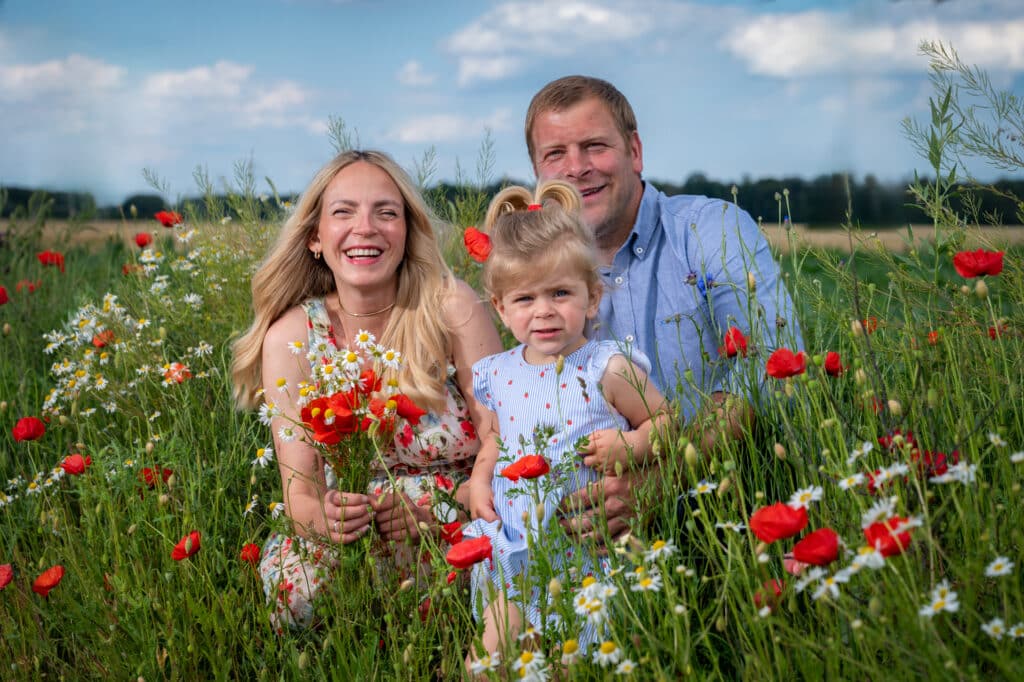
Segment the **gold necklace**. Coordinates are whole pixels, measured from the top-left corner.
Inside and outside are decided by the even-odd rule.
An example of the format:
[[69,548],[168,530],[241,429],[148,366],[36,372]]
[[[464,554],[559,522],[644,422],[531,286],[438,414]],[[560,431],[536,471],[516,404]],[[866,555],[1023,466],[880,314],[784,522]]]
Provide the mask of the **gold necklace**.
[[346,315],[355,318],[360,318],[373,317],[388,312],[395,306],[395,302],[393,302],[381,309],[376,311],[365,313],[354,313],[346,310],[340,298],[340,292],[337,292],[337,298],[341,312]]

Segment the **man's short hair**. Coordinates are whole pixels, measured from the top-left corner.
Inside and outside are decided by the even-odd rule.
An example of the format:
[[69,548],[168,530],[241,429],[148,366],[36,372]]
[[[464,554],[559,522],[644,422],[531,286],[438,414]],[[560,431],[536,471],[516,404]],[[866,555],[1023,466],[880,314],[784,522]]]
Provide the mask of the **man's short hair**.
[[595,98],[603,102],[607,107],[624,139],[628,141],[632,134],[637,131],[637,124],[634,112],[626,97],[610,83],[604,80],[592,77],[574,75],[560,78],[547,84],[533,97],[527,112],[525,126],[525,133],[528,152],[532,163],[534,159],[534,148],[532,133],[537,116],[549,110],[560,111],[571,107],[586,99]]

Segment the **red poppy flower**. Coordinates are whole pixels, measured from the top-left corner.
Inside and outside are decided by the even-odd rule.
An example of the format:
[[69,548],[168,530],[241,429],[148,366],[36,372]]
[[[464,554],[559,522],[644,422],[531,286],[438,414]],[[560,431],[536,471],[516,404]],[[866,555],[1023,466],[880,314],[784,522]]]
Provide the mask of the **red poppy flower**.
[[942,452],[937,452],[925,451],[923,456],[915,449],[911,457],[911,461],[917,464],[921,475],[928,477],[941,476],[947,473],[951,462],[954,466],[959,463],[959,454],[957,450],[952,451],[949,455]]
[[32,585],[32,590],[43,597],[47,597],[50,591],[60,583],[64,575],[65,571],[63,566],[58,564],[46,570],[36,578]]
[[152,490],[160,480],[165,484],[174,473],[172,469],[158,467],[152,468],[146,467],[141,470],[140,475],[141,480]]
[[838,376],[844,372],[846,368],[841,362],[841,358],[838,352],[833,351],[829,351],[826,355],[824,363],[824,368],[827,374],[834,377]]
[[13,569],[11,564],[0,565],[0,590],[4,589],[13,579]]
[[441,540],[450,545],[455,545],[463,541],[462,528],[462,524],[458,520],[442,525]]
[[909,531],[893,532],[902,525],[907,522],[907,518],[893,517],[884,522],[877,522],[864,529],[864,535],[869,545],[875,548],[885,557],[889,557],[901,554],[910,543],[911,539]]
[[474,260],[482,263],[487,259],[491,251],[491,242],[489,236],[473,227],[468,227],[464,232],[464,243],[469,256]]
[[1003,268],[1003,261],[1004,251],[987,251],[981,248],[975,251],[962,251],[954,255],[953,263],[956,270],[963,278],[972,278],[984,275],[999,275]]
[[785,582],[781,580],[772,578],[763,583],[762,587],[755,592],[753,598],[755,605],[759,608],[766,606],[773,611],[778,606],[785,586]]
[[368,395],[380,391],[382,387],[382,380],[376,374],[371,367],[362,371],[360,377],[359,390],[364,395]]
[[183,383],[187,379],[192,378],[192,374],[187,366],[179,362],[173,362],[166,366],[164,373],[164,377],[167,382],[171,382],[179,384]]
[[861,321],[862,327],[866,333],[870,334],[877,330],[879,323],[877,317],[873,316],[869,316],[869,317]]
[[142,272],[144,269],[142,265],[135,263],[125,263],[122,267],[122,275],[127,276],[133,274]]
[[172,559],[179,561],[192,556],[200,550],[200,535],[199,531],[192,531],[181,539],[175,546],[172,552]]
[[739,353],[742,357],[746,357],[748,347],[748,343],[747,339],[739,329],[735,327],[730,327],[727,331],[724,337],[724,345],[718,349],[719,355],[727,357],[734,357]]
[[929,344],[934,346],[938,344],[940,339],[940,335],[938,331],[929,331],[927,335],[927,340]]
[[449,585],[455,581],[458,575],[457,571],[452,571],[447,574],[446,579],[446,583]]
[[802,351],[794,354],[793,351],[786,348],[779,348],[772,353],[767,362],[766,367],[767,374],[775,378],[786,378],[804,373],[806,368],[806,356]]
[[251,564],[255,564],[259,562],[261,551],[259,544],[249,543],[243,546],[239,556],[240,560]]
[[821,528],[805,536],[793,548],[793,558],[800,562],[817,566],[824,566],[830,564],[838,558],[839,548],[839,537],[831,528]]
[[879,445],[886,450],[891,451],[898,447],[898,443],[902,440],[902,443],[913,452],[917,450],[917,444],[912,431],[904,433],[899,429],[895,429],[889,434],[878,438],[877,440]]
[[446,561],[455,568],[468,568],[481,561],[492,558],[492,545],[490,539],[486,536],[464,540],[452,546],[446,554]]
[[779,502],[769,506],[760,508],[752,514],[748,525],[752,532],[762,541],[769,543],[795,535],[804,529],[809,521],[806,508],[802,507],[795,509],[786,504]]
[[139,248],[144,248],[148,246],[153,242],[153,238],[151,234],[147,232],[140,232],[135,235],[135,242]]
[[37,258],[43,266],[57,266],[61,272],[65,272],[65,266],[64,257],[62,253],[47,250],[42,252],[37,253]]
[[154,214],[155,219],[159,221],[164,227],[169,228],[182,223],[182,218],[179,213],[172,211],[160,211]]
[[990,326],[988,329],[988,334],[990,339],[994,340],[998,338],[1008,331],[1008,327],[1004,324],[1000,324],[997,326]]
[[46,430],[45,425],[39,418],[32,416],[20,418],[12,429],[12,434],[16,442],[28,440],[36,440],[42,437]]
[[68,475],[82,475],[88,467],[92,465],[91,456],[84,457],[80,454],[76,453],[68,455],[59,465]]
[[511,464],[505,467],[501,473],[502,476],[514,482],[518,481],[520,478],[531,479],[547,474],[550,470],[550,466],[547,460],[543,456],[535,454],[523,456]]
[[29,293],[34,293],[36,289],[40,288],[42,281],[38,279],[35,283],[29,280],[19,280],[16,286],[16,292],[20,293],[23,289],[27,288]]
[[425,415],[426,411],[417,406],[409,397],[403,394],[397,394],[392,398],[395,400],[397,413],[413,426],[418,426],[420,422],[421,417]]
[[112,330],[107,329],[96,334],[92,339],[92,345],[97,348],[102,348],[115,341],[115,336]]
[[9,299],[8,292],[4,286],[0,285],[0,305],[8,303]]

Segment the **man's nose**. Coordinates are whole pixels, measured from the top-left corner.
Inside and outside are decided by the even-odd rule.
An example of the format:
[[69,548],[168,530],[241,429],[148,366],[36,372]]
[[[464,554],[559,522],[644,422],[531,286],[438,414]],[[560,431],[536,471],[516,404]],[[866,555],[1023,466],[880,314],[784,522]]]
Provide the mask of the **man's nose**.
[[577,147],[571,147],[566,152],[566,163],[564,167],[564,176],[571,179],[579,179],[585,176],[590,169],[589,160],[582,150]]

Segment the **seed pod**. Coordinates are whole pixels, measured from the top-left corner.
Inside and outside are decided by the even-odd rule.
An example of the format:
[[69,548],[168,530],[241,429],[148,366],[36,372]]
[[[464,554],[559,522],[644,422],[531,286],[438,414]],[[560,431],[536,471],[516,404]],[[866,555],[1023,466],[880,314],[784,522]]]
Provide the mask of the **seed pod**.
[[757,285],[755,275],[751,272],[748,271],[747,276],[747,280],[748,290],[752,292],[756,291],[756,287]]
[[561,594],[562,590],[562,586],[560,581],[556,578],[552,578],[548,586],[548,590],[549,594],[553,597],[557,597]]
[[989,293],[987,285],[983,279],[978,279],[977,283],[976,283],[974,292],[978,298],[982,299],[986,299]]
[[774,452],[776,457],[781,460],[785,460],[787,455],[785,447],[780,443],[776,442],[774,445]]
[[692,443],[687,443],[684,452],[684,459],[688,467],[695,468],[698,462],[698,454],[696,449]]
[[893,415],[898,416],[902,414],[902,406],[900,402],[891,398],[887,403],[888,409]]
[[859,337],[863,336],[864,332],[864,328],[862,323],[859,319],[855,319],[851,321],[851,331],[854,337]]

